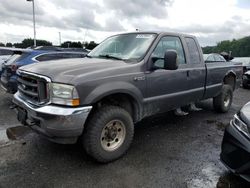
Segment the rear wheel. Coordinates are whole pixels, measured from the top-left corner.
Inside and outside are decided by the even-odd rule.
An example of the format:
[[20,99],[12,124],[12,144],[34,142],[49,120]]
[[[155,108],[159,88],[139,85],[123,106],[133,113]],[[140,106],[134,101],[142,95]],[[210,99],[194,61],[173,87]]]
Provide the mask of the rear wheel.
[[225,113],[226,112],[230,109],[233,97],[233,90],[231,86],[229,85],[223,85],[221,92],[219,95],[213,98],[213,105],[215,110],[219,112]]
[[83,144],[86,151],[89,155],[99,162],[103,162],[104,163],[112,161],[117,159],[122,156],[126,152],[130,145],[132,141],[134,132],[134,127],[132,119],[129,113],[120,107],[114,106],[105,106],[97,110],[92,116],[88,122],[83,135]]

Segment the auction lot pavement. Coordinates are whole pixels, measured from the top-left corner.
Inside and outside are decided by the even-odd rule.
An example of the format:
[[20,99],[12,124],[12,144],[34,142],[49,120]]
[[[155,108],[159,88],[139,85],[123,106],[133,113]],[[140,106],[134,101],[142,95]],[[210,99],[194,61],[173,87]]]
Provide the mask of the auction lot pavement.
[[[23,132],[16,140],[4,140],[0,133],[0,188],[11,187],[181,187],[246,187],[250,187],[250,184],[238,177],[230,173],[219,161],[220,146],[223,135],[223,130],[233,116],[240,108],[244,104],[250,100],[250,90],[245,90],[240,88],[234,94],[234,100],[231,108],[229,112],[225,114],[219,114],[213,111],[211,100],[205,101],[199,105],[204,109],[198,112],[193,112],[184,117],[176,117],[172,113],[168,113],[146,119],[136,125],[134,140],[127,154],[122,158],[114,162],[107,164],[99,164],[95,162],[84,153],[80,144],[72,145],[61,145],[52,143],[27,130]],[[4,134],[8,127],[15,127],[20,125],[16,119],[15,112],[9,108],[11,104],[11,96],[6,94],[1,89],[0,94],[0,132]]]

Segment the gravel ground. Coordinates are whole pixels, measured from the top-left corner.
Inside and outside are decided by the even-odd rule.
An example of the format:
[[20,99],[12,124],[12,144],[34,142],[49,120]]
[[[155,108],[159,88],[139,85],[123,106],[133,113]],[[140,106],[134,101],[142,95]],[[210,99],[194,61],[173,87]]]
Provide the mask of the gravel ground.
[[[204,109],[198,112],[193,112],[184,117],[176,117],[172,113],[168,113],[146,119],[136,125],[134,141],[128,153],[122,158],[114,162],[105,165],[96,163],[84,153],[80,144],[72,145],[61,145],[52,143],[40,137],[27,129],[17,128],[21,132],[17,140],[11,140],[6,143],[0,143],[0,187],[66,187],[175,187],[207,187],[231,188],[234,187],[250,187],[248,183],[242,179],[230,173],[219,161],[220,147],[224,129],[232,117],[250,98],[250,90],[238,89],[234,94],[234,101],[229,112],[225,114],[218,114],[213,111],[211,100],[204,101],[198,105]],[[0,91],[0,131],[4,132],[9,127],[17,127],[19,124],[16,120],[15,112],[9,108],[11,104],[11,96],[7,95]]]

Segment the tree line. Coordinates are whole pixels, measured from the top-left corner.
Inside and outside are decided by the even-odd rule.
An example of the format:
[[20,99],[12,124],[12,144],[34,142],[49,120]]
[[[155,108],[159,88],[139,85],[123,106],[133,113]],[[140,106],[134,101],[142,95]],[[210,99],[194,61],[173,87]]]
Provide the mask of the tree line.
[[[85,48],[91,50],[98,45],[98,44],[93,41],[87,42],[83,42],[77,41],[79,42],[70,41],[66,41],[62,43],[60,47],[67,48]],[[0,46],[7,47],[25,48],[32,47],[34,43],[33,39],[29,38],[26,38],[28,39],[24,39],[21,43],[11,43],[9,42],[5,44],[1,42],[0,41]],[[42,40],[38,39],[37,41],[36,39],[37,46],[51,46],[53,45],[52,42],[44,40]]]
[[[235,39],[231,40],[227,40],[219,42],[216,46],[208,46],[201,48],[203,49],[203,53],[207,54],[209,53],[213,53],[230,52],[231,50],[233,56],[236,57],[250,57],[250,36],[248,36],[237,40]],[[83,42],[77,41],[79,42],[68,41],[66,41],[62,43],[60,47],[67,48],[85,48],[91,50],[98,45],[98,44],[93,41],[87,42]],[[0,46],[11,47],[23,48],[32,47],[33,45],[33,39],[29,38],[26,39],[25,39],[20,43],[11,43],[9,42],[5,44],[0,42]],[[44,40],[37,40],[37,46],[53,46],[52,42]]]
[[248,36],[237,40],[235,39],[231,40],[227,40],[219,42],[216,46],[211,46],[203,47],[203,53],[207,54],[212,53],[230,52],[231,51],[233,57],[250,57],[250,36]]

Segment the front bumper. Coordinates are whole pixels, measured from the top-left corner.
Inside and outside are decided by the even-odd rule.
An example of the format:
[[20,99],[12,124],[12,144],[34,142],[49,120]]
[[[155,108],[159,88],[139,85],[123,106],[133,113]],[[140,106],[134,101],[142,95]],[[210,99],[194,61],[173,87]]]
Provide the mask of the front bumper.
[[29,126],[32,129],[45,137],[50,140],[57,143],[69,144],[76,143],[77,139],[82,134],[85,122],[93,106],[80,107],[76,108],[70,107],[63,107],[50,104],[40,107],[35,106],[27,102],[20,96],[18,91],[14,96],[13,101],[17,106],[18,120],[22,122],[22,124]]
[[250,182],[250,139],[248,138],[244,135],[233,125],[232,121],[231,121],[229,126],[226,128],[223,139],[222,144],[220,158],[223,164],[230,170],[234,173],[240,176]]

